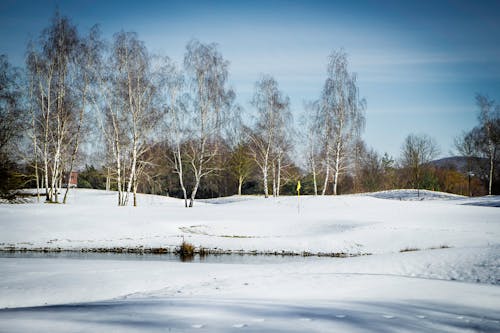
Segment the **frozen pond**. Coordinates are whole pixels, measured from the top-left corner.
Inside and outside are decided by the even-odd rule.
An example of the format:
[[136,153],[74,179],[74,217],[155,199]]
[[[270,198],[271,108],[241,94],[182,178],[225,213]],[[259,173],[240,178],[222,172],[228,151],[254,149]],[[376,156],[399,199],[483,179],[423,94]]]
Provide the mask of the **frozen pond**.
[[148,261],[179,262],[217,264],[276,264],[295,263],[332,262],[338,260],[347,260],[347,258],[289,255],[261,255],[239,254],[213,254],[202,256],[197,254],[192,257],[182,258],[178,255],[173,253],[161,254],[146,254],[124,253],[105,253],[83,252],[72,251],[52,252],[26,252],[22,251],[16,252],[4,252],[0,251],[0,258],[24,258],[45,259],[43,258],[58,259],[91,260]]

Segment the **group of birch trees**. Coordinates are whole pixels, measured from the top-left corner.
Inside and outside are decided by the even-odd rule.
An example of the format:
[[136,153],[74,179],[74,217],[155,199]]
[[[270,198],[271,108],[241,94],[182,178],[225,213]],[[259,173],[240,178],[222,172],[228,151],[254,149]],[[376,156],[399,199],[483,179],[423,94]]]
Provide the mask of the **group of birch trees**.
[[[56,13],[48,27],[41,32],[39,38],[29,43],[27,50],[23,101],[29,120],[25,122],[29,143],[24,153],[29,164],[39,193],[44,193],[46,202],[66,202],[70,186],[68,177],[78,164],[82,145],[93,146],[90,154],[99,155],[106,172],[106,189],[117,189],[117,205],[137,204],[137,193],[140,183],[155,178],[160,164],[167,163],[177,179],[186,207],[192,207],[198,192],[207,176],[211,179],[226,169],[237,179],[238,195],[248,178],[258,175],[264,196],[279,196],[284,184],[292,179],[288,170],[297,169],[292,157],[295,134],[289,99],[273,76],[263,75],[255,84],[255,90],[250,103],[254,116],[243,115],[243,108],[235,103],[236,94],[229,84],[229,62],[222,56],[216,44],[206,44],[194,39],[187,44],[182,66],[167,57],[152,55],[135,33],[121,31],[113,35],[111,42],[102,38],[96,26],[83,36],[69,19]],[[308,137],[309,143],[308,161],[314,176],[315,195],[318,191],[317,179],[322,179],[322,194],[327,193],[328,184],[333,184],[331,193],[336,194],[340,175],[349,167],[351,153],[364,125],[364,103],[359,97],[355,74],[349,72],[347,56],[344,51],[332,52],[327,69],[327,78],[320,98],[307,109],[308,129],[301,128],[299,133]]]
[[262,175],[262,184],[265,197],[269,197],[269,178],[271,175],[272,185],[272,192],[273,196],[279,196],[281,185],[282,171],[287,161],[287,153],[289,153],[292,142],[290,137],[292,116],[289,107],[289,98],[282,93],[279,89],[278,84],[274,78],[270,76],[263,76],[255,85],[255,92],[251,103],[257,109],[257,117],[254,129],[249,131],[249,137],[250,141],[249,150]]
[[[90,40],[80,37],[75,26],[67,19],[56,14],[49,27],[42,32],[37,43],[31,42],[28,47],[26,64],[27,70],[27,79],[25,83],[28,94],[27,101],[30,118],[30,134],[32,153],[37,187],[42,186],[45,190],[46,202],[58,202],[60,190],[65,181],[66,173],[71,173],[78,151],[80,133],[82,129],[86,105],[87,91],[90,80],[88,72],[88,66],[92,56],[91,51]],[[66,202],[67,190],[62,200]]]
[[330,56],[327,71],[327,75],[320,98],[316,101],[308,103],[305,108],[310,113],[306,115],[307,151],[307,160],[313,179],[314,195],[318,194],[320,190],[318,182],[322,178],[321,194],[325,195],[328,190],[328,184],[332,185],[331,193],[336,195],[338,191],[339,177],[355,164],[356,145],[364,128],[366,103],[364,99],[360,99],[356,74],[349,71],[347,54],[342,50],[333,52]]
[[194,40],[187,45],[183,71],[168,58],[151,55],[136,33],[122,32],[116,33],[110,43],[102,39],[97,28],[92,28],[88,36],[80,36],[75,26],[66,18],[56,14],[49,27],[42,32],[37,42],[30,43],[27,54],[28,100],[31,121],[30,135],[32,154],[28,154],[33,167],[36,186],[44,189],[47,202],[60,202],[61,187],[66,184],[65,203],[70,186],[68,178],[74,168],[83,132],[104,146],[105,165],[118,193],[118,205],[128,205],[131,199],[137,205],[137,191],[140,180],[152,165],[151,149],[163,141],[168,142],[166,156],[172,160],[188,207],[187,191],[183,181],[186,165],[196,180],[190,191],[189,206],[192,206],[203,177],[216,171],[218,152],[223,140],[223,129],[229,118],[235,96],[234,92],[227,86],[229,62],[223,58],[215,44],[204,44]]

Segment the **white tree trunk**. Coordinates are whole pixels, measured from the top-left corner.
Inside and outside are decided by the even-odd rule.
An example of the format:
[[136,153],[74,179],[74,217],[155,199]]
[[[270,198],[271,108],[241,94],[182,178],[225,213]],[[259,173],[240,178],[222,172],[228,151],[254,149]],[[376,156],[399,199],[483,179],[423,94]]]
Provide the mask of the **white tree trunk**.
[[492,195],[492,186],[494,171],[494,162],[496,151],[495,147],[493,143],[490,143],[490,162],[489,175],[488,194],[491,195]]
[[329,156],[330,154],[329,150],[330,150],[328,146],[327,148],[325,162],[326,166],[325,177],[322,191],[322,195],[323,197],[326,193],[328,182],[330,175],[330,160]]
[[[45,186],[46,194],[46,201],[51,202],[51,195],[49,191],[49,169],[48,164],[49,164],[48,160],[49,128],[50,104],[51,102],[50,93],[50,89],[47,98],[47,108],[45,116],[44,140],[43,145],[43,157]],[[43,108],[44,103],[41,107]]]
[[342,146],[341,139],[339,138],[337,143],[335,159],[334,179],[333,184],[333,194],[337,196],[338,179],[340,170],[340,166],[342,154],[341,152]]
[[63,203],[66,204],[68,194],[70,187],[70,178],[73,171],[74,164],[79,147],[79,140],[81,129],[81,127],[83,122],[83,118],[86,102],[85,104],[86,84],[83,93],[84,95],[83,100],[82,107],[80,111],[78,124],[77,129],[77,131],[75,135],[75,142],[74,149],[72,153],[70,163],[70,167],[68,172],[68,176],[67,185],[63,200]]
[[238,181],[238,195],[241,196],[242,194],[242,190],[243,178],[240,174]]
[[105,168],[107,169],[106,180],[106,191],[110,191],[111,182],[110,169],[109,167]]
[[268,184],[268,161],[267,156],[264,161],[264,164],[262,169],[263,175],[263,183],[265,199],[269,197]]
[[195,172],[195,184],[192,190],[189,203],[189,207],[193,207],[194,206],[194,202],[196,197],[197,191],[199,187],[201,179],[201,173],[202,163],[200,160],[199,171],[197,172]]
[[275,161],[273,161],[272,166],[272,173],[273,191],[273,197],[275,197],[277,196],[277,192],[276,185],[277,185],[276,178],[276,166]]
[[189,207],[188,206],[187,192],[184,184],[183,175],[182,157],[181,152],[180,144],[178,142],[177,144],[177,148],[175,152],[174,153],[174,161],[179,180],[179,184],[182,190],[184,199],[185,207]]
[[276,191],[278,197],[280,195],[281,179],[281,157],[282,156],[278,157],[277,178],[277,184]]
[[317,180],[316,175],[316,167],[315,163],[314,158],[311,159],[311,163],[312,169],[313,179],[314,195],[317,196],[318,194]]

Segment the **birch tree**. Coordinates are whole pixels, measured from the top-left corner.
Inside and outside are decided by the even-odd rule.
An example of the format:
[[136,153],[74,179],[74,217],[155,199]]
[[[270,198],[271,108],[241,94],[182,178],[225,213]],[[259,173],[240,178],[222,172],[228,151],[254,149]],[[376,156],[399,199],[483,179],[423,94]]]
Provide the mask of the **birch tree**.
[[133,194],[133,205],[137,206],[137,183],[139,179],[139,174],[145,161],[140,160],[148,150],[150,146],[148,142],[158,122],[162,115],[161,108],[157,107],[156,100],[159,81],[157,73],[152,67],[151,58],[143,42],[138,39],[137,34],[129,32],[120,32],[114,35],[113,43],[101,66],[96,66],[96,82],[92,99],[92,104],[101,116],[100,121],[106,143],[113,157],[118,193],[118,205],[125,206],[129,204],[130,194]]
[[113,53],[114,63],[117,74],[114,86],[121,99],[122,109],[122,118],[125,122],[127,141],[131,144],[128,148],[129,154],[129,171],[123,205],[127,205],[129,194],[133,190],[133,204],[137,207],[137,187],[139,167],[142,162],[141,157],[149,150],[148,140],[161,116],[161,110],[154,105],[157,87],[155,71],[152,67],[151,58],[143,42],[139,40],[135,33],[120,32],[114,35]]
[[254,95],[251,103],[257,109],[257,117],[255,127],[250,136],[252,143],[252,151],[253,157],[261,172],[263,185],[264,194],[266,198],[269,196],[269,183],[268,181],[269,173],[272,172],[273,180],[273,194],[278,195],[276,180],[280,178],[276,172],[281,170],[281,166],[282,154],[285,147],[284,143],[287,126],[291,120],[291,116],[289,108],[289,98],[282,93],[278,88],[278,84],[274,78],[270,76],[263,76],[260,80],[256,82]]
[[82,131],[84,130],[84,115],[88,108],[89,90],[90,83],[94,79],[92,67],[95,65],[101,50],[101,42],[99,38],[99,31],[96,25],[91,30],[88,37],[81,40],[79,44],[75,62],[75,81],[73,86],[76,91],[77,97],[80,101],[78,107],[79,108],[75,126],[73,126],[72,131],[71,141],[68,145],[71,150],[71,154],[69,158],[69,167],[66,171],[67,178],[66,183],[66,189],[62,203],[66,203],[68,194],[70,189],[70,177],[73,171],[80,144]]
[[114,58],[113,58],[110,45],[102,41],[101,48],[96,61],[93,67],[93,74],[94,80],[90,86],[91,92],[89,96],[92,107],[95,112],[98,124],[105,143],[107,160],[107,188],[111,182],[110,177],[114,176],[118,193],[117,202],[119,206],[125,205],[127,201],[125,193],[125,186],[124,176],[127,172],[126,168],[127,164],[126,161],[128,156],[126,148],[129,143],[126,133],[125,111],[122,106],[123,102],[115,90],[115,85],[117,81],[117,73]]
[[323,150],[324,152],[324,159],[325,175],[322,195],[326,193],[327,186],[332,172],[333,184],[333,194],[336,195],[338,186],[339,176],[346,170],[348,157],[351,152],[350,149],[364,127],[365,119],[364,113],[365,109],[365,101],[361,99],[360,100],[356,74],[349,72],[347,54],[343,50],[335,51],[330,55],[327,70],[328,75],[325,82],[320,103],[320,111],[318,115],[318,123],[324,142]]
[[[29,135],[31,143],[32,152],[27,154],[30,155],[33,162],[34,175],[36,187],[37,202],[41,201],[40,200],[40,177],[38,160],[39,156],[39,150],[37,136],[37,117],[35,95],[35,80],[33,75],[29,74],[27,76],[27,90],[28,94],[27,99],[29,112],[30,122],[30,130]],[[27,48],[31,50],[33,48],[29,47]]]
[[191,137],[187,154],[195,182],[190,195],[189,207],[193,206],[202,178],[218,170],[214,163],[217,157],[223,126],[227,118],[227,114],[234,99],[234,92],[227,87],[228,71],[229,62],[222,57],[215,44],[204,44],[192,39],[187,45],[184,60],[184,66],[193,96],[193,102],[191,122]]
[[320,159],[320,147],[322,147],[321,137],[321,133],[318,129],[318,124],[317,122],[319,110],[319,101],[305,103],[304,108],[306,113],[302,119],[302,123],[304,126],[307,140],[306,151],[306,159],[307,167],[311,173],[313,178],[313,194],[318,196],[318,178]]
[[483,147],[480,150],[484,151],[489,162],[488,185],[488,194],[492,195],[492,187],[495,170],[495,162],[497,158],[497,154],[500,147],[500,105],[496,105],[494,100],[491,99],[486,96],[478,94],[476,97],[476,102],[479,109],[478,118],[480,123],[479,128],[483,135],[479,136],[484,138],[482,146],[479,140],[478,145]]
[[185,80],[184,75],[177,65],[168,58],[163,58],[162,79],[164,82],[162,92],[162,99],[165,104],[166,111],[165,124],[165,135],[167,143],[165,147],[167,149],[166,156],[173,166],[173,170],[177,175],[180,187],[182,191],[185,207],[188,207],[188,199],[186,187],[184,179],[185,173],[184,167],[185,157],[183,145],[187,138],[189,128],[187,122],[188,118],[184,93]]
[[35,91],[33,95],[36,101],[36,110],[38,117],[38,134],[40,138],[44,181],[46,193],[46,200],[50,202],[58,202],[58,195],[64,173],[64,153],[67,149],[67,145],[73,133],[70,132],[71,125],[75,123],[76,103],[71,84],[74,82],[75,68],[75,60],[79,39],[76,27],[66,18],[56,13],[50,26],[42,32],[38,45],[28,50],[27,65]]
[[292,120],[291,112],[287,111],[282,114],[283,117],[281,126],[277,127],[276,144],[274,150],[273,158],[272,162],[273,194],[276,197],[280,195],[280,191],[282,184],[282,180],[287,179],[284,172],[291,164],[288,154],[293,148],[291,136],[290,134],[292,130],[290,125]]

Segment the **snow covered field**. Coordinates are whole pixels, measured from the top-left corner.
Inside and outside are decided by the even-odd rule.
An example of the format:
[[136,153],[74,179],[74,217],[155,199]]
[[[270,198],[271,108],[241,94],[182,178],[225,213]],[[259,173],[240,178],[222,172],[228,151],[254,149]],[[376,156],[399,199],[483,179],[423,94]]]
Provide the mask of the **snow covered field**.
[[[427,249],[445,246],[454,248],[471,247],[482,247],[497,243],[500,235],[500,209],[473,205],[500,203],[500,197],[470,199],[462,197],[424,192],[424,197],[433,200],[411,201],[417,196],[415,192],[401,191],[381,192],[371,195],[312,197],[300,197],[300,214],[296,197],[263,198],[259,197],[233,197],[196,202],[193,209],[183,208],[183,202],[177,199],[142,194],[139,199],[139,207],[116,207],[116,193],[92,190],[77,190],[72,192],[68,205],[27,204],[15,205],[0,205],[0,221],[2,228],[0,239],[0,248],[53,248],[70,249],[128,247],[167,247],[174,248],[180,244],[182,237],[198,247],[214,249],[257,251],[278,251],[364,254],[392,253],[408,248]],[[387,196],[398,200],[381,199],[375,196]]]
[[139,207],[115,207],[116,193],[90,190],[77,190],[72,192],[68,205],[25,204],[17,205],[0,205],[0,248],[38,248],[67,249],[129,247],[174,247],[179,245],[183,237],[198,247],[238,251],[373,254],[349,258],[308,257],[242,262],[231,260],[212,263],[187,263],[158,260],[142,260],[135,254],[124,260],[119,256],[32,257],[5,253],[0,256],[0,332],[27,331],[142,332],[147,331],[204,332],[367,332],[500,332],[500,218],[500,197],[468,198],[423,191],[417,199],[415,191],[396,191],[333,197],[301,197],[299,213],[297,198],[286,197],[265,199],[256,197],[236,197],[199,201],[193,209],[184,209],[180,200],[146,195],[140,196]]

